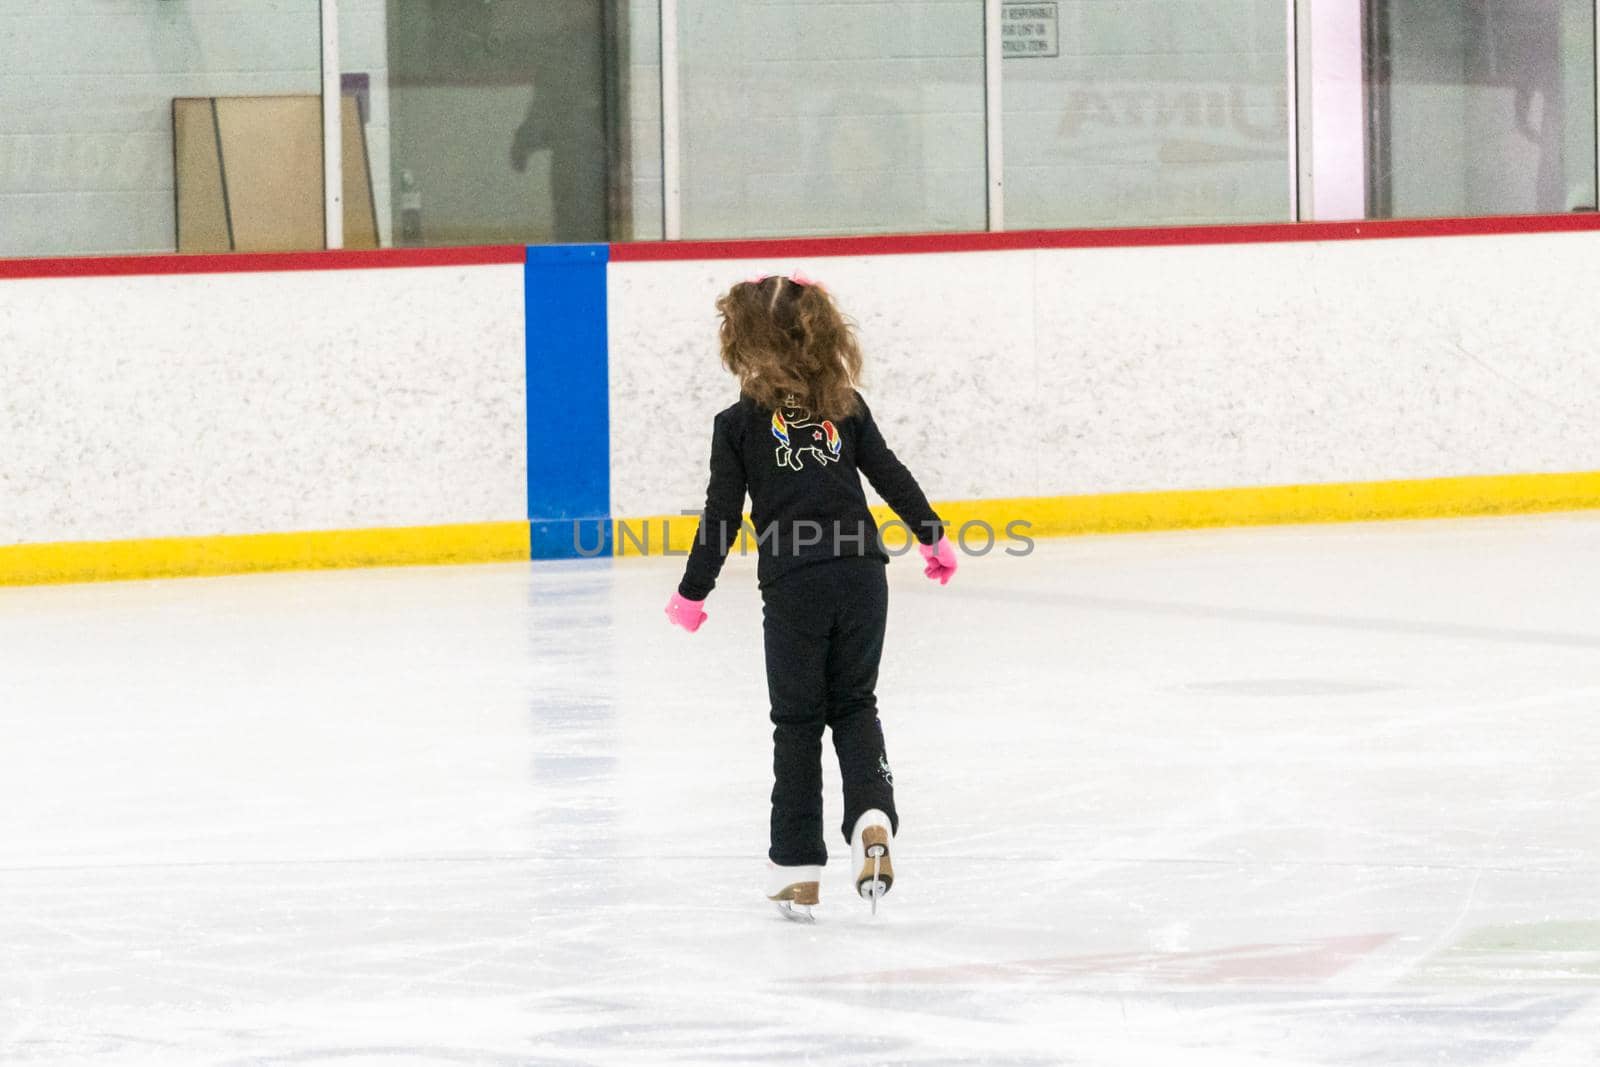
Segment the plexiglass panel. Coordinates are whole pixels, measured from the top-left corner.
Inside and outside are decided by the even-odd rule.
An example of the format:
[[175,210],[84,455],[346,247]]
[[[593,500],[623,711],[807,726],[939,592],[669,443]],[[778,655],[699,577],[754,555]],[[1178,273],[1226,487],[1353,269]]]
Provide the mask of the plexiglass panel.
[[779,0],[693,0],[680,6],[683,237],[758,236],[983,229],[986,222],[982,0],[925,0],[918,2]]
[[599,241],[608,238],[608,155],[606,109],[607,33],[605,0],[498,0],[494,3],[429,0],[387,0],[388,169],[395,244],[409,245]]
[[1287,91],[1288,17],[1285,0],[1054,0],[1002,4],[1005,208],[1007,229],[1285,220],[1291,214]]
[[1595,33],[1593,0],[1370,0],[1367,36],[1371,125],[1369,129],[1369,211],[1376,217],[1480,215],[1557,212],[1595,208]]
[[613,233],[616,240],[638,240],[659,239],[663,236],[663,222],[660,23],[660,0],[616,0],[625,12],[626,26],[620,27],[625,48],[619,50],[617,62],[624,72],[615,89],[621,112],[617,119],[618,157],[626,168],[615,183],[619,219]]
[[[0,4],[0,256],[168,252],[178,247],[174,129],[176,100],[221,100],[260,96],[321,96],[319,0],[215,0],[205,3],[3,0]],[[291,191],[321,201],[320,141],[305,145],[294,130],[272,128],[274,120],[297,121],[297,109],[288,105],[267,116],[255,132],[317,154],[301,172],[312,176],[317,188]],[[246,123],[231,125],[222,138],[242,167],[263,142]],[[295,244],[320,248],[321,230],[309,235],[300,227]],[[227,160],[211,160],[207,182],[217,183]],[[226,217],[218,231],[226,239]]]

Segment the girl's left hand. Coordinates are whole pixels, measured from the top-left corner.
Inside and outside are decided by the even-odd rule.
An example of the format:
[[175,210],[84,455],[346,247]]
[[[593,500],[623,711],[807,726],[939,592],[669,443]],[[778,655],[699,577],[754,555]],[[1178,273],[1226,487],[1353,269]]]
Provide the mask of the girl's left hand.
[[925,576],[932,580],[937,580],[942,585],[946,585],[957,569],[957,558],[955,550],[947,536],[942,536],[936,545],[924,545],[919,543],[918,548],[927,563],[924,570]]

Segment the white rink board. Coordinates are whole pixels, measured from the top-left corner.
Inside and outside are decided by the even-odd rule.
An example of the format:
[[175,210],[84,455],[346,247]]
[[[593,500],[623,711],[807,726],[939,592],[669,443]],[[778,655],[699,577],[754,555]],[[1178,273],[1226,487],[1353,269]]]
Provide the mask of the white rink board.
[[517,520],[526,516],[526,456],[521,264],[502,265],[8,281],[0,289],[0,416],[5,448],[0,448],[0,544],[419,525]]
[[1041,471],[1031,495],[1291,484],[1590,470],[1600,466],[1593,402],[1600,394],[1600,363],[1592,354],[1599,331],[1600,235],[1561,234],[1037,253],[1038,389],[1043,402],[1034,420]]
[[[1553,234],[1151,248],[1063,249],[805,259],[615,263],[609,266],[613,512],[621,517],[670,513],[703,503],[711,416],[737,395],[717,356],[715,297],[733,283],[762,272],[804,270],[821,279],[860,325],[867,356],[866,393],[896,450],[940,500],[1592,470],[1600,466],[1600,435],[1593,430],[1592,399],[1600,395],[1600,361],[1591,357],[1600,328],[1600,234]],[[672,419],[674,448],[661,449],[663,411]]]

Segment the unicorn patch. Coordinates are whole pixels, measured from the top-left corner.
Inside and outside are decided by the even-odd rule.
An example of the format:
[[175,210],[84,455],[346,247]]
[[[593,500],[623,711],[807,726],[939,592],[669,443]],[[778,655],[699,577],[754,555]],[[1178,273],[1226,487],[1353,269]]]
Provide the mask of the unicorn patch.
[[800,409],[787,409],[787,419],[784,411],[774,411],[770,429],[778,443],[775,451],[776,465],[798,471],[803,469],[802,453],[809,453],[824,466],[839,459],[842,448],[842,439],[831,421],[814,422],[809,420],[809,413]]

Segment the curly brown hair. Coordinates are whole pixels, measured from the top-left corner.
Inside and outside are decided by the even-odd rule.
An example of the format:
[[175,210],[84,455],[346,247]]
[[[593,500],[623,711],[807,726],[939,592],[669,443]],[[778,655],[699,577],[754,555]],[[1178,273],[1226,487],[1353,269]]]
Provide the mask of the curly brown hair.
[[853,325],[837,308],[823,287],[782,276],[770,276],[733,285],[717,302],[721,356],[724,366],[739,379],[742,391],[767,410],[796,406],[824,419],[842,419],[857,411],[856,387],[863,362]]

